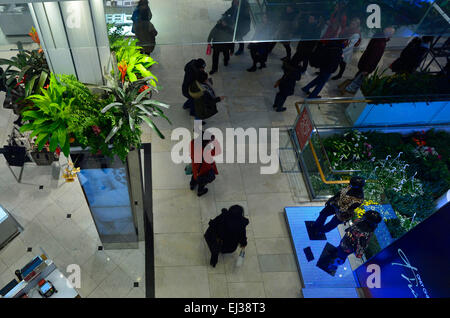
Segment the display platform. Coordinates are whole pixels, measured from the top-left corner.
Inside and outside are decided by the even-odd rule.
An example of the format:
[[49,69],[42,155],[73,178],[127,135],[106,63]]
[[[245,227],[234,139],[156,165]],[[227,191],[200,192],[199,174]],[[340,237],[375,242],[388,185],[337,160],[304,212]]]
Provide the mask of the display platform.
[[[358,286],[356,281],[348,259],[343,265],[339,266],[334,277],[317,266],[317,263],[327,243],[337,247],[341,239],[338,229],[335,229],[326,234],[326,240],[310,240],[305,223],[307,221],[314,221],[318,216],[323,207],[319,206],[304,206],[300,207],[285,207],[285,216],[293,244],[299,270],[305,286],[303,293],[305,298],[331,297],[342,298],[359,298],[356,289]],[[308,261],[304,251],[306,247],[310,247],[314,260]]]

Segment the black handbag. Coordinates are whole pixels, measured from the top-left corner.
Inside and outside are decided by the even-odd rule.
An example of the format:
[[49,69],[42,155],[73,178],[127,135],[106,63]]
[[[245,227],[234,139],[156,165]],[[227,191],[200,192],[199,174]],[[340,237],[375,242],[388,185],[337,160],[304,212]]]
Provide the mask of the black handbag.
[[4,146],[4,147],[1,152],[2,152],[9,166],[14,166],[21,167],[24,165],[26,158],[26,151],[25,147],[15,146],[11,146],[7,145],[9,146]]

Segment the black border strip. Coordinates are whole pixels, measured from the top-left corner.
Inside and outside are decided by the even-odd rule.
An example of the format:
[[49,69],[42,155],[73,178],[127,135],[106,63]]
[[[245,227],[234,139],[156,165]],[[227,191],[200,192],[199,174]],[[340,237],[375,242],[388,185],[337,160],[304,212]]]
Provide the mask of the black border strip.
[[144,150],[144,170],[143,172],[145,176],[144,193],[143,203],[144,207],[144,218],[145,240],[145,276],[146,298],[155,298],[155,277],[154,254],[154,242],[153,219],[153,209],[152,186],[152,170],[151,143],[144,143],[142,146]]

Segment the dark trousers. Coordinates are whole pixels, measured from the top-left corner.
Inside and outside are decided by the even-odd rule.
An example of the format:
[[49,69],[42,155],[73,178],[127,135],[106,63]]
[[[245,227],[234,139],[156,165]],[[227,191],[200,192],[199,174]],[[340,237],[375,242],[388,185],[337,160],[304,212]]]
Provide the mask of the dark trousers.
[[213,51],[212,58],[213,62],[212,67],[213,72],[218,70],[219,58],[220,53],[222,52],[224,56],[224,63],[227,64],[230,58],[230,46],[227,44],[218,44],[214,45],[213,46]]
[[[314,224],[314,228],[317,232],[326,233],[336,228],[339,224],[343,223],[336,217],[335,213],[335,209],[332,205],[326,204],[324,208],[320,213]],[[332,215],[333,215],[332,219],[326,224],[325,223],[326,219]]]
[[304,87],[304,89],[309,91],[312,87],[316,87],[315,88],[311,93],[309,97],[310,98],[316,98],[319,94],[331,76],[331,73],[325,72],[320,72],[317,77]]
[[291,57],[292,52],[291,49],[290,42],[288,41],[284,42],[281,42],[281,43],[284,47],[286,51],[286,56],[289,60]]
[[338,78],[342,77],[345,71],[347,63],[346,63],[343,61],[341,61],[339,65],[339,74],[338,72],[337,77],[340,77]]
[[252,48],[250,49],[250,53],[253,63],[253,67],[256,67],[256,64],[259,63],[262,65],[264,65],[267,60],[267,54],[261,54],[259,53],[257,48]]
[[199,180],[195,180],[193,176],[191,178],[190,185],[192,188],[196,186],[197,184],[198,186],[198,187],[197,191],[200,192],[205,188],[206,184],[207,183],[201,183],[197,181]]
[[286,100],[289,95],[286,94],[281,92],[278,92],[276,95],[274,102],[274,106],[278,109],[281,109],[283,106]]

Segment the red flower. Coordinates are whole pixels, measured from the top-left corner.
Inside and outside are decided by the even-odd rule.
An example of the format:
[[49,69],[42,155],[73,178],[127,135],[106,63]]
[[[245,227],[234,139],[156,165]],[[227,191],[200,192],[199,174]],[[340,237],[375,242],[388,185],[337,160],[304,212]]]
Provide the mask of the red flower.
[[96,154],[98,155],[102,154],[102,151],[99,149]]
[[49,88],[49,84],[48,84],[43,87],[43,88],[47,90]]
[[440,161],[442,157],[439,153],[438,158]]
[[101,130],[98,126],[94,125],[93,124],[92,129],[93,131],[96,136],[98,136],[100,134]]
[[148,87],[150,86],[144,85],[143,85],[139,90],[138,92],[140,93],[150,88]]
[[59,146],[58,149],[57,147],[55,151],[58,156],[59,156],[61,152],[61,148]]

